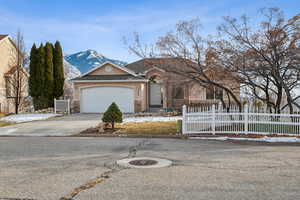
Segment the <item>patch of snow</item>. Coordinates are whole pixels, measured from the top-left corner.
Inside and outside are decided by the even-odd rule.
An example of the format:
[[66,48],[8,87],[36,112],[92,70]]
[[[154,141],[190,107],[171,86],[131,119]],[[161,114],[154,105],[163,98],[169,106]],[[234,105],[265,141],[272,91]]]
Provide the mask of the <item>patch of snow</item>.
[[126,118],[124,119],[122,124],[133,122],[139,123],[142,122],[162,122],[173,121],[182,120],[182,116],[165,117],[158,116],[155,116],[151,117],[134,117]]
[[45,120],[53,117],[60,116],[62,115],[60,114],[48,113],[50,114],[22,114],[12,115],[0,118],[1,121],[5,121],[19,123],[35,121],[41,120]]
[[226,137],[191,137],[188,139],[193,139],[210,140],[214,140],[223,141],[230,140],[243,141],[247,141],[264,142],[274,143],[278,142],[293,143],[298,143],[300,142],[300,138],[294,137],[267,137],[267,136],[260,138],[245,138],[239,137],[241,138],[235,137],[230,137],[224,136]]
[[81,75],[81,73],[76,67],[72,65],[64,59],[63,66],[64,64],[64,71],[66,80],[70,80],[77,77]]
[[76,56],[76,57],[80,57],[84,55],[86,53],[84,52],[80,52],[82,53],[78,53]]

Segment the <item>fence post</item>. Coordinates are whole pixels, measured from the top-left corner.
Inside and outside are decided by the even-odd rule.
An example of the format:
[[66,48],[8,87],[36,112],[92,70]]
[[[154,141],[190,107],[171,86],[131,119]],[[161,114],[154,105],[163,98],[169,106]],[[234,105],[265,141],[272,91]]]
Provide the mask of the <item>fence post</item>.
[[54,112],[56,115],[56,98],[54,98]]
[[68,115],[70,115],[70,99],[68,99],[67,103],[68,101],[68,108],[67,106],[68,111]]
[[244,127],[245,134],[248,134],[248,128],[249,120],[248,105],[246,104],[244,108],[244,125],[245,129]]
[[219,113],[220,112],[223,110],[223,106],[221,102],[219,102],[218,109]]
[[215,106],[213,103],[212,108],[212,119],[213,117],[212,122],[212,134],[215,135],[215,131],[216,119],[216,115]]
[[186,117],[187,109],[186,105],[183,105],[182,112],[183,116],[182,123],[182,133],[185,134],[186,134]]

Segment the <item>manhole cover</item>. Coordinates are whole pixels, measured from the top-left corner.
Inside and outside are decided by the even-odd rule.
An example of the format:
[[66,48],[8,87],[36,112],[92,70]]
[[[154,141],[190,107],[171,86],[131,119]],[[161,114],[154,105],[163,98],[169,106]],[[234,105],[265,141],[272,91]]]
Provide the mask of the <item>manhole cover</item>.
[[129,162],[129,164],[134,165],[141,166],[145,166],[154,165],[158,163],[157,161],[153,160],[148,160],[142,159],[144,160],[134,160]]
[[172,163],[172,161],[166,159],[147,157],[138,157],[134,158],[130,158],[119,160],[118,159],[117,164],[123,167],[130,168],[156,168],[167,167],[171,165]]

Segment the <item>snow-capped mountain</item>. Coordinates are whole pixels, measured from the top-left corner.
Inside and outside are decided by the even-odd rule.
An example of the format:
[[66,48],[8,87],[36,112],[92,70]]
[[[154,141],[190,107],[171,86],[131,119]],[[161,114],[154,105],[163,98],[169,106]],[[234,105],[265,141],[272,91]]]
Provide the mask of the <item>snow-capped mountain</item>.
[[[65,75],[67,80],[73,79],[73,78],[77,77],[93,68],[98,66],[107,61],[114,63],[121,66],[125,65],[128,63],[122,61],[111,59],[108,58],[98,53],[97,51],[93,50],[89,50],[85,51],[82,51],[77,53],[66,55],[64,57],[64,61]],[[29,70],[29,66],[30,60],[29,55],[26,55],[25,60],[25,68],[28,72]]]
[[93,68],[98,66],[105,62],[109,62],[108,61],[121,66],[125,65],[128,63],[121,61],[107,58],[96,51],[94,50],[85,50],[87,51],[83,51],[76,53],[68,55],[65,55],[64,57],[67,62],[74,66],[82,73],[84,73],[92,69]]
[[[63,61],[65,76],[66,80],[70,80],[81,75],[81,72],[77,69],[78,68],[72,65],[64,59]],[[24,61],[24,67],[27,72],[29,72],[30,56],[28,55],[26,55]]]

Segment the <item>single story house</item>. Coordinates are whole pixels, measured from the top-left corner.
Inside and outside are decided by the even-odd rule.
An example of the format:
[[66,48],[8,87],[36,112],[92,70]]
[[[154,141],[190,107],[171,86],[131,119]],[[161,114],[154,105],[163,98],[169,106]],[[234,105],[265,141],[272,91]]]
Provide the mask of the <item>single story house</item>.
[[[15,44],[11,38],[7,35],[0,35],[0,113],[15,113],[14,100],[16,97],[16,89],[15,91],[17,76],[16,77],[17,68],[17,49]],[[22,84],[19,86],[23,87],[20,89],[22,97],[28,97],[28,78],[29,76],[23,67],[21,70],[17,70],[22,73],[18,75],[19,79]],[[19,109],[23,109],[21,104]]]
[[[226,99],[226,95],[221,91],[214,88],[207,89],[195,82],[187,79],[178,74],[166,70],[171,67],[175,67],[184,68],[185,64],[182,60],[174,58],[148,58],[123,66],[119,66],[109,62],[103,64],[72,80],[74,84],[74,88],[73,107],[75,111],[83,113],[99,113],[104,112],[112,102],[116,103],[124,113],[128,113],[150,111],[154,111],[163,108],[173,108],[180,109],[184,104],[199,103],[213,103],[218,102],[220,98]],[[221,80],[225,84],[237,85],[239,83],[234,83],[230,77]],[[235,95],[239,96],[239,90],[237,90]]]

